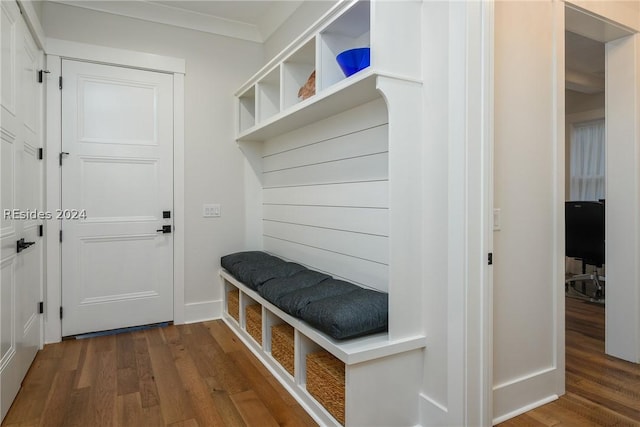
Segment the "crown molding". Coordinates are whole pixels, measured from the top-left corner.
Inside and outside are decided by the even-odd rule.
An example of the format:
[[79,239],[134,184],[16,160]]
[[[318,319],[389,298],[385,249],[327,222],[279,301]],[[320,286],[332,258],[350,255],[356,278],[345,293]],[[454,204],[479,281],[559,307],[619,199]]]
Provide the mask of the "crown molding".
[[196,12],[173,7],[172,6],[144,1],[87,1],[49,0],[56,3],[98,11],[157,23],[194,30],[260,43],[264,42],[264,37],[256,25],[221,18]]

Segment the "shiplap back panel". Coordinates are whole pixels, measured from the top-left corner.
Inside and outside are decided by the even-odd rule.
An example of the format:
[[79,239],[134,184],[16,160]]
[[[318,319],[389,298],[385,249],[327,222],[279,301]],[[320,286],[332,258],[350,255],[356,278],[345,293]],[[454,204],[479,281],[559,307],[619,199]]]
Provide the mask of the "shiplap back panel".
[[388,121],[386,107],[383,100],[379,99],[322,121],[266,141],[263,147],[263,237],[264,249],[269,252],[366,287],[387,291],[389,274],[388,227],[389,188],[388,183]]

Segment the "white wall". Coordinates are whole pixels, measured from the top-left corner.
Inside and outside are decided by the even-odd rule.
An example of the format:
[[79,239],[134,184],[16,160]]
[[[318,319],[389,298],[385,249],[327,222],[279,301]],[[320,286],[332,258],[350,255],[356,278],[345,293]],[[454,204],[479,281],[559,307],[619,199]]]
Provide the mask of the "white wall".
[[[185,233],[185,301],[187,305],[221,300],[217,274],[220,256],[233,251],[244,249],[244,159],[234,140],[234,91],[259,68],[263,61],[262,45],[219,36],[47,2],[44,7],[43,26],[48,37],[182,58],[186,58],[185,95],[185,204],[186,230],[175,230]],[[220,203],[222,207],[222,218],[202,218],[202,203]],[[189,309],[184,313],[189,321]],[[211,312],[211,317],[220,314]]]
[[293,13],[264,43],[265,55],[265,62],[271,59],[281,51],[333,6],[338,0],[305,0]]
[[497,2],[495,9],[495,132],[494,205],[501,210],[501,230],[494,233],[494,418],[501,419],[529,405],[548,400],[563,392],[564,363],[557,353],[557,334],[563,332],[564,320],[556,316],[565,301],[558,296],[564,271],[564,258],[558,244],[562,229],[557,222],[561,210],[563,218],[563,197],[558,197],[564,187],[564,176],[558,172],[558,164],[564,164],[564,137],[558,138],[558,110],[564,112],[564,105],[556,104],[555,74],[563,63],[555,62],[556,41],[563,40],[563,33],[557,31],[556,20],[562,19],[551,1],[538,2]]

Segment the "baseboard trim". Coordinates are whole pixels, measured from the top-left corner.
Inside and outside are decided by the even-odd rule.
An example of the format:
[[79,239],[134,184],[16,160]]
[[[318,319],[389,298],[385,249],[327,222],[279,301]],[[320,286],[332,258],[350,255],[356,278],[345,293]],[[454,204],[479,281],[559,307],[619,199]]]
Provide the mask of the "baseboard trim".
[[541,406],[556,400],[559,398],[557,395],[552,395],[539,401],[530,404],[520,408],[512,412],[499,417],[493,419],[492,424],[496,425],[503,422],[527,412]]
[[218,319],[222,317],[223,300],[212,300],[211,301],[207,301],[185,304],[185,322],[186,324]]
[[448,408],[423,393],[419,393],[420,405],[420,418],[422,426],[440,426],[447,425],[449,415]]
[[520,378],[508,381],[498,386],[494,387],[494,414],[493,423],[494,425],[514,417],[550,402],[558,399],[558,392],[557,388],[558,380],[558,368],[548,368],[546,369],[532,373]]

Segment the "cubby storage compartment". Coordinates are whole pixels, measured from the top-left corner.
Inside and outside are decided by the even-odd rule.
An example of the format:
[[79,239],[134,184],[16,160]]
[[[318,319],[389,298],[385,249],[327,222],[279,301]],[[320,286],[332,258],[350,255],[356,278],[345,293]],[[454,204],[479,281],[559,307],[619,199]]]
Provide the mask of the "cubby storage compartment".
[[256,122],[256,104],[255,87],[253,86],[238,97],[238,122],[239,132],[242,132],[255,126]]
[[282,323],[271,327],[271,355],[290,375],[294,376],[294,362],[295,358],[294,351],[294,328],[286,323]]
[[279,113],[280,111],[280,67],[276,67],[262,79],[257,82],[257,94],[258,122],[262,122]]
[[[282,67],[283,95],[283,109],[286,109],[302,101],[303,97],[298,95],[316,69],[316,39],[312,38],[283,62]],[[314,82],[313,87],[313,94],[315,94],[316,87]]]
[[258,344],[262,345],[262,306],[256,303],[245,306],[245,328],[247,332],[251,335]]
[[[319,90],[323,90],[346,78],[336,59],[337,55],[347,50],[357,48],[370,47],[370,1],[361,1],[346,12],[325,28],[320,34],[319,50],[320,66]],[[372,60],[375,52],[371,52]]]
[[235,321],[239,323],[240,319],[239,314],[239,291],[237,288],[233,288],[227,291],[227,312]]
[[345,364],[325,350],[306,354],[306,389],[328,412],[342,424],[345,425]]

